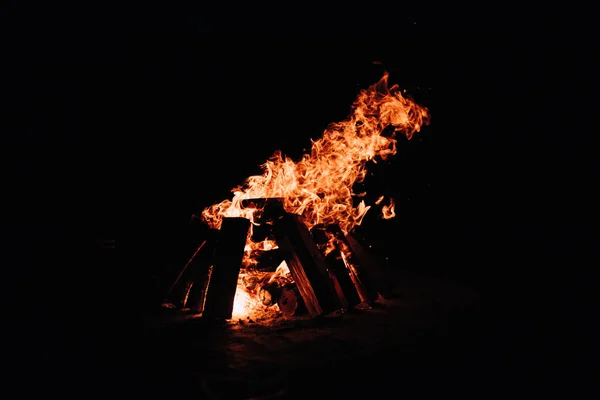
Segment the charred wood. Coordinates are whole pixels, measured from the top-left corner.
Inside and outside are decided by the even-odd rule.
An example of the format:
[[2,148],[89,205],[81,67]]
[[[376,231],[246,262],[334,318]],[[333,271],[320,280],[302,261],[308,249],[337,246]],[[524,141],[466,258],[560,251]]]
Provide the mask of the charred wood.
[[237,287],[238,278],[244,253],[244,249],[250,226],[250,221],[245,218],[239,218],[224,218],[220,230],[221,234],[215,249],[213,268],[209,281],[203,313],[203,317],[218,319],[230,319],[232,316],[234,298]]
[[263,223],[259,225],[252,225],[252,231],[251,240],[256,243],[261,242],[265,240],[274,240],[272,233],[272,226],[267,223]]
[[274,223],[274,232],[278,246],[284,252],[287,265],[310,315],[314,317],[332,312],[341,308],[342,304],[336,292],[323,256],[317,246],[311,234],[299,215],[287,213]]
[[[358,296],[359,302],[370,302],[378,299],[378,290],[369,285],[368,277],[362,272],[363,268],[355,254],[346,236],[337,224],[331,224],[326,227],[326,231],[330,234],[334,235],[336,242],[335,250],[333,252],[335,257],[339,256],[344,266],[344,268]],[[339,279],[345,286],[347,291],[350,287],[345,276],[341,276]],[[336,272],[341,275],[342,268],[340,264],[336,264]]]
[[259,198],[243,199],[241,202],[241,206],[244,208],[251,208],[262,209],[272,207],[282,207],[284,198],[274,197],[270,197],[268,198]]
[[166,293],[164,301],[174,303],[177,307],[181,308],[185,307],[185,299],[189,293],[190,286],[195,280],[200,279],[208,267],[206,263],[207,254],[212,257],[211,253],[214,249],[215,242],[214,238],[211,237],[201,242],[185,265],[181,269],[178,275],[173,281],[168,292]]
[[252,208],[256,209],[253,215],[255,222],[264,223],[273,221],[279,218],[285,214],[284,205],[284,198],[257,198],[253,199],[243,199],[240,205],[245,208]]
[[288,284],[282,287],[277,303],[281,312],[288,317],[300,315],[306,313],[306,308],[303,301],[298,289],[295,284]]
[[351,272],[343,260],[339,249],[335,249],[326,256],[326,260],[330,266],[342,293],[346,301],[346,309],[350,309],[361,303],[362,301],[360,293],[360,286],[357,287],[351,276]]
[[207,264],[203,265],[201,274],[198,274],[192,282],[185,298],[185,302],[182,306],[188,308],[195,313],[202,313],[204,308],[208,284],[210,280],[212,271],[212,266]]
[[390,282],[386,277],[385,272],[379,264],[356,238],[350,234],[344,235],[352,252],[353,262],[355,262],[359,271],[360,277],[371,296],[376,296],[378,292],[383,297],[390,297],[393,291]]
[[181,309],[185,308],[187,304],[187,302],[189,298],[189,294],[194,283],[193,281],[188,281],[184,287],[184,289],[180,300],[178,305],[179,305]]
[[275,282],[268,282],[259,286],[258,293],[258,298],[261,303],[266,306],[270,306],[276,303],[280,293],[279,285]]
[[[329,251],[325,257],[327,264],[331,266],[332,272],[346,301],[346,308],[350,310],[365,300],[365,293],[361,283],[351,270],[342,257],[339,242],[342,232],[338,225],[330,226],[315,226],[312,231],[316,241],[323,248],[323,252]],[[335,246],[326,249],[328,243],[330,239],[328,234],[335,236],[334,240]]]
[[280,248],[270,250],[257,252],[255,258],[257,265],[255,269],[259,271],[270,272],[275,271],[278,266],[285,260],[285,256],[284,251]]

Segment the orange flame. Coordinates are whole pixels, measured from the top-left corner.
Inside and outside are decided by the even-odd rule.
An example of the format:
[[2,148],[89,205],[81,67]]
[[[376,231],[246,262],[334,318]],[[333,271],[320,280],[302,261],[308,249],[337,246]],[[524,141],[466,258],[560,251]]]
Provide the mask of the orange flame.
[[[305,223],[309,229],[318,224],[338,223],[345,234],[361,223],[363,218],[371,206],[365,204],[364,199],[354,206],[354,198],[365,195],[353,191],[354,184],[363,181],[367,172],[366,165],[368,161],[377,161],[376,157],[384,159],[397,153],[395,136],[398,132],[410,139],[429,119],[427,109],[403,96],[397,85],[388,88],[388,75],[386,72],[379,82],[360,92],[353,104],[350,116],[344,121],[330,124],[319,139],[312,142],[311,152],[295,162],[278,151],[262,165],[263,174],[249,177],[243,185],[233,188],[233,200],[226,200],[202,210],[202,220],[212,228],[220,228],[222,217],[245,217],[254,222],[252,209],[242,207],[242,199],[278,197],[284,199],[284,207],[287,212],[303,215]],[[384,215],[390,219],[393,214],[393,202],[384,210]],[[383,130],[393,126],[393,134],[384,136]]]
[[393,199],[390,199],[390,204],[388,205],[383,205],[382,208],[382,217],[385,219],[390,219],[394,217],[395,217],[395,203]]

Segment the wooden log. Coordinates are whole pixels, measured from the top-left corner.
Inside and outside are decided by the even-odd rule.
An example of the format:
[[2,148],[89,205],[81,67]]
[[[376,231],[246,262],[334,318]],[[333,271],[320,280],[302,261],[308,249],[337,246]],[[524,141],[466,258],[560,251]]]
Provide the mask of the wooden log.
[[284,198],[255,198],[253,199],[246,199],[242,200],[241,205],[244,208],[252,208],[256,209],[253,215],[255,222],[264,223],[273,221],[279,218],[285,213],[284,204]]
[[281,291],[277,303],[281,312],[286,316],[290,317],[300,315],[306,312],[306,308],[296,285],[294,284],[288,284],[281,288]]
[[200,307],[204,300],[203,287],[207,281],[210,264],[216,241],[217,240],[213,237],[203,241],[183,268],[171,287],[167,298],[172,298],[178,308],[183,308],[187,307],[196,312],[201,312]]
[[191,311],[195,313],[203,313],[208,285],[210,281],[213,267],[209,264],[205,264],[200,272],[191,283],[191,286],[185,300],[183,306],[188,308]]
[[182,295],[179,301],[179,305],[181,309],[186,308],[187,303],[189,298],[189,295],[194,283],[193,281],[188,281],[185,285],[183,290]]
[[194,245],[193,252],[191,256],[178,272],[177,276],[174,276],[167,285],[168,289],[164,293],[163,303],[168,303],[181,304],[183,299],[187,294],[190,287],[190,283],[194,281],[203,267],[206,268],[205,261],[207,260],[211,261],[218,230],[214,229],[208,229],[205,233],[205,240],[199,240]]
[[[335,289],[342,302],[345,309],[351,309],[362,302],[358,289],[350,275],[350,273],[342,257],[337,245],[326,255],[324,255],[327,265],[329,265],[333,276]],[[326,228],[322,226],[316,226],[310,231],[324,254],[330,239],[326,232]]]
[[241,206],[244,208],[252,208],[263,209],[269,207],[279,207],[283,205],[283,198],[273,197],[269,198],[259,198],[243,199],[241,202]]
[[244,253],[244,249],[247,239],[250,226],[250,222],[247,218],[232,217],[223,219],[220,231],[220,236],[215,249],[213,267],[207,290],[203,313],[203,318],[218,319],[230,319],[232,315],[235,293],[237,288],[238,278]]
[[[353,307],[361,303],[373,301],[377,299],[377,292],[370,292],[362,280],[358,270],[355,266],[356,262],[352,257],[351,249],[345,236],[338,224],[330,224],[325,227],[321,228],[321,232],[325,231],[330,235],[334,236],[334,242],[335,246],[328,256],[332,258],[330,265],[335,266],[334,271],[343,290],[347,297],[349,304]],[[327,237],[326,233],[322,233],[323,237]]]
[[281,218],[276,220],[273,225],[273,230],[278,246],[284,251],[286,258],[285,260],[296,285],[310,315],[314,317],[330,313],[343,307],[336,293],[325,261],[312,236],[298,214],[285,213]]
[[326,227],[326,229],[329,233],[334,235],[338,241],[336,247],[339,251],[351,279],[362,302],[369,302],[377,300],[378,296],[378,291],[369,280],[369,276],[363,273],[363,267],[359,259],[351,246],[347,236],[341,230],[338,224],[331,224]]
[[[252,226],[252,233],[251,238],[252,242],[257,243],[261,242],[265,240],[273,240],[272,234],[271,227],[268,223],[260,223],[262,224]],[[255,222],[261,222],[257,221],[255,218]]]
[[332,270],[339,285],[347,304],[345,309],[350,309],[361,303],[363,300],[360,294],[360,288],[359,283],[355,283],[352,278],[349,270],[340,253],[339,249],[335,249],[326,256],[326,260],[331,267]]
[[276,303],[279,296],[280,288],[276,281],[275,282],[267,283],[260,285],[258,292],[258,298],[261,303],[266,306],[270,306]]
[[267,272],[271,272],[275,271],[278,266],[285,260],[285,256],[284,251],[280,248],[270,250],[257,252],[255,256],[257,263],[256,270],[261,271]]
[[352,252],[352,261],[356,263],[359,270],[359,276],[372,297],[378,293],[383,297],[391,297],[393,290],[391,282],[387,278],[385,272],[382,268],[357,239],[352,234],[348,234],[344,236]]

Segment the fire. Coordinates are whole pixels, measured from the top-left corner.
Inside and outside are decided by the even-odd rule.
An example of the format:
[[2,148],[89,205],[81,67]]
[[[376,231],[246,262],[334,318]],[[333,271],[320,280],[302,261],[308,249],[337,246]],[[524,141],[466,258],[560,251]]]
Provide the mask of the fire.
[[[244,282],[244,278],[251,276],[258,279],[258,274],[252,271],[242,272],[238,281],[237,289],[235,294],[232,315],[233,318],[242,318],[251,315],[256,315],[262,312],[274,311],[272,307],[266,306],[258,302],[253,298],[257,295],[254,290],[248,290],[247,286]],[[268,279],[266,279],[268,283],[272,283],[279,277],[290,277],[290,270],[284,260],[273,273],[262,275]]]
[[[233,198],[213,205],[203,210],[201,218],[210,227],[219,230],[223,217],[244,217],[249,219],[254,227],[260,224],[255,220],[254,209],[242,207],[242,200],[261,198],[282,198],[285,211],[303,216],[306,225],[309,229],[318,224],[338,224],[343,232],[347,233],[360,224],[371,207],[362,198],[366,194],[353,191],[355,184],[363,181],[367,173],[367,162],[387,159],[396,153],[396,134],[402,134],[409,139],[429,121],[428,110],[403,95],[398,85],[388,86],[388,74],[385,73],[379,82],[360,92],[352,105],[349,117],[344,121],[330,124],[324,131],[320,139],[312,141],[311,151],[295,162],[277,150],[262,166],[262,175],[251,176],[241,185],[232,190]],[[254,263],[253,252],[257,250],[269,250],[275,245],[268,240],[256,243],[251,240],[252,228],[245,250],[244,266],[249,266]],[[246,298],[245,290],[238,290],[235,298],[234,315],[246,314],[253,302]],[[387,205],[381,206],[382,217],[387,219],[395,217],[395,202],[390,198]],[[382,196],[375,204],[384,201]]]

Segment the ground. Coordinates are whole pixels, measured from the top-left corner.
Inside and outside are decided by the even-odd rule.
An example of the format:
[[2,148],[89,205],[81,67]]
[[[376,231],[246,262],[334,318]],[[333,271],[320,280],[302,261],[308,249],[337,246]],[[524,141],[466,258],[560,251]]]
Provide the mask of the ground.
[[396,390],[399,396],[414,391],[424,393],[435,389],[431,383],[447,379],[443,376],[462,362],[480,336],[473,323],[480,300],[478,293],[462,285],[399,271],[392,272],[396,288],[394,297],[375,303],[373,308],[358,312],[330,316],[318,321],[306,319],[276,319],[264,324],[235,319],[217,327],[198,318],[170,313],[148,317],[146,321],[146,353],[149,361],[146,366],[144,392],[150,397],[179,397],[185,395],[207,398],[293,398],[319,395],[331,398],[368,397]]

